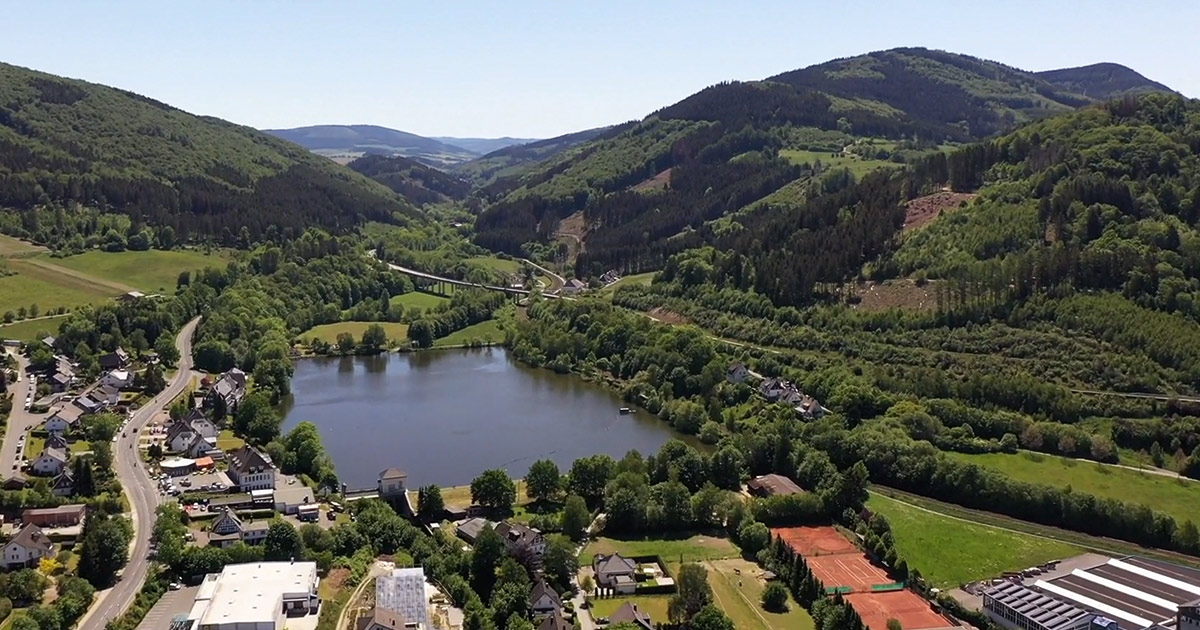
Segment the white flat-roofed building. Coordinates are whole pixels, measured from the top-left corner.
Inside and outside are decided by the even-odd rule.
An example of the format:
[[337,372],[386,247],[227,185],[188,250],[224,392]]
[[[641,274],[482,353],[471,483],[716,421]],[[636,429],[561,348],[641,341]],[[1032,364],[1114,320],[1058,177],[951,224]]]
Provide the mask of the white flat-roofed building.
[[316,564],[312,562],[262,562],[226,566],[220,574],[208,574],[198,590],[195,603],[187,618],[194,630],[283,630],[287,624],[287,618],[318,614],[321,601],[317,594],[319,582]]
[[420,624],[421,628],[429,628],[428,607],[425,585],[425,577],[422,567],[394,569],[390,575],[377,578],[376,597],[376,608],[399,613],[406,622]]

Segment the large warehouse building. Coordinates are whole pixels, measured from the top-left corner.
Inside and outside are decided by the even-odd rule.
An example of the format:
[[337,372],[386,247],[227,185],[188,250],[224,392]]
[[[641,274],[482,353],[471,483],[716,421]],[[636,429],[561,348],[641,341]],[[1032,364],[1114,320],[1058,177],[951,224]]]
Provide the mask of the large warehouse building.
[[1006,627],[1021,630],[1085,630],[1096,617],[1108,618],[1123,630],[1140,630],[1151,627],[1184,630],[1200,630],[1200,624],[1189,619],[1200,604],[1200,570],[1140,557],[1128,557],[1108,560],[1087,568],[1079,568],[1030,583],[1004,582],[983,592],[985,613],[991,618]]
[[194,630],[284,630],[289,618],[318,614],[321,601],[317,594],[319,581],[316,564],[312,562],[262,562],[226,566],[220,574],[209,574],[200,585],[191,611],[187,616],[185,626]]

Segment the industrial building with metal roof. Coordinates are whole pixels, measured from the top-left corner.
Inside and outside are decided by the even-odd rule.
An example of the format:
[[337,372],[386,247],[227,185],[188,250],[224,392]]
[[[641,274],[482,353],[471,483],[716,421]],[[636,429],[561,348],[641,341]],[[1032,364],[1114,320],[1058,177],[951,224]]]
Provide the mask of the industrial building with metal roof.
[[987,590],[983,594],[985,612],[992,619],[1005,626],[1022,628],[1024,630],[1081,630],[1088,627],[1091,620],[1095,615],[1065,602],[1014,582],[1005,582]]

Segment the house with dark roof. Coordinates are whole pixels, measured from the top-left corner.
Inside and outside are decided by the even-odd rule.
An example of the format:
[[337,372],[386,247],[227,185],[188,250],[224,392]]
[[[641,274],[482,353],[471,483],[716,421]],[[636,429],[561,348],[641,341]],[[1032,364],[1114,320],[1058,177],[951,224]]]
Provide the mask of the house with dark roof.
[[120,400],[120,390],[112,385],[102,384],[88,393],[88,397],[96,401],[104,409],[109,409],[116,406]]
[[5,479],[0,484],[0,489],[9,491],[16,490],[23,490],[27,485],[27,478],[19,472],[15,472],[12,476]]
[[230,466],[227,473],[240,492],[275,488],[276,470],[269,456],[250,445],[246,445],[232,453],[229,457]]
[[405,472],[397,468],[389,468],[380,472],[377,483],[377,487],[380,498],[388,499],[406,494],[405,483],[407,476]]
[[69,450],[69,441],[60,433],[52,433],[47,436],[43,446],[45,448],[53,448],[65,450]]
[[634,603],[630,601],[626,601],[620,608],[609,617],[609,623],[614,625],[620,623],[633,623],[639,626],[645,630],[654,630],[653,622],[649,614],[642,610]]
[[61,371],[57,371],[47,380],[53,393],[60,393],[69,389],[73,381],[73,374],[67,373]]
[[69,496],[75,493],[73,474],[69,468],[64,468],[64,470],[53,479],[51,483],[51,487],[54,494],[58,496]]
[[534,615],[538,616],[543,615],[549,615],[562,610],[562,603],[560,595],[541,578],[531,589],[529,600],[530,609]]
[[637,563],[631,559],[621,556],[618,552],[610,555],[597,554],[593,559],[592,565],[596,583],[600,587],[613,589],[616,593],[631,594],[636,591],[636,579]]
[[753,478],[747,484],[749,491],[754,494],[761,497],[765,497],[796,494],[802,493],[804,490],[788,477],[776,474],[769,474]]
[[113,370],[122,368],[128,365],[130,361],[130,357],[126,351],[119,347],[113,352],[102,355],[97,359],[101,368],[105,370]]
[[484,528],[492,528],[496,526],[486,519],[479,517],[475,517],[456,525],[456,535],[461,538],[466,542],[473,545]]
[[749,378],[750,374],[748,368],[743,364],[739,362],[730,365],[727,371],[726,377],[728,382],[735,384],[743,383]]
[[221,515],[212,524],[209,536],[209,544],[219,547],[228,547],[240,541],[252,545],[264,542],[269,528],[269,523],[265,521],[257,521],[245,524],[230,507],[226,507]]
[[211,458],[220,454],[220,450],[217,446],[217,439],[214,437],[206,437],[196,434],[193,440],[185,450],[186,455],[191,458],[196,459],[207,457]]
[[73,428],[77,426],[80,418],[86,413],[85,409],[75,404],[68,404],[56,410],[45,422],[44,427],[48,434],[62,434],[70,432]]
[[226,372],[212,385],[206,398],[210,407],[215,404],[215,398],[220,398],[223,402],[228,413],[232,414],[245,397],[247,392],[246,388],[247,378],[245,372],[237,368],[233,368]]
[[359,618],[356,623],[355,630],[417,630],[421,625],[417,622],[410,622],[399,612],[376,606],[371,610],[370,614]]
[[502,521],[495,526],[495,530],[504,541],[509,554],[535,568],[539,566],[545,551],[547,542],[545,537],[539,530],[531,528],[525,525],[508,521]]
[[53,543],[36,524],[26,523],[18,532],[3,548],[2,563],[5,569],[13,569],[35,567],[42,558],[52,556],[54,552],[54,547]]
[[537,627],[537,630],[573,630],[573,624],[565,619],[561,609],[558,609],[541,621]]
[[67,451],[61,449],[51,448],[47,448],[30,464],[30,469],[36,474],[41,476],[52,477],[56,476],[62,473],[65,469],[69,460],[69,455]]

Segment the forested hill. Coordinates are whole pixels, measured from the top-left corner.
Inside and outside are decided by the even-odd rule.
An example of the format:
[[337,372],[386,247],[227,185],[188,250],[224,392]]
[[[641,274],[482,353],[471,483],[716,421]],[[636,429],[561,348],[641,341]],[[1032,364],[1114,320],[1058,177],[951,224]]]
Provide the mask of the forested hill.
[[330,155],[349,153],[355,154],[402,155],[434,166],[445,166],[461,163],[478,156],[476,152],[434,139],[407,132],[374,125],[318,125],[288,129],[267,129],[266,133],[291,141],[315,152]]
[[1098,99],[1107,99],[1122,95],[1156,91],[1169,92],[1173,90],[1162,84],[1152,81],[1128,67],[1113,63],[1099,63],[1081,67],[1053,70],[1034,73],[1035,76],[1065,90]]
[[385,185],[411,202],[418,205],[465,199],[472,189],[471,184],[458,178],[411,159],[399,156],[366,155],[348,163],[349,168]]
[[547,139],[509,146],[495,150],[473,160],[453,167],[452,171],[469,179],[478,185],[488,185],[500,178],[515,178],[533,168],[538,163],[556,156],[588,141],[592,140],[609,131],[613,127],[602,127],[563,135]]
[[[538,252],[565,232],[584,243],[575,263],[576,274],[589,277],[608,269],[633,272],[659,268],[671,254],[716,240],[714,229],[740,231],[761,210],[795,209],[821,185],[817,180],[847,166],[854,180],[879,167],[896,168],[954,144],[984,138],[1027,122],[1069,112],[1096,101],[1019,69],[963,55],[922,49],[897,49],[834,61],[779,75],[764,81],[724,83],[707,88],[636,123],[616,128],[515,176],[499,178],[482,190],[491,205],[476,221],[478,244],[522,256]],[[1139,83],[1123,73],[1120,86],[1125,91],[1158,86],[1147,80]],[[1080,78],[1078,86],[1100,89]]]
[[367,220],[393,222],[419,216],[415,208],[383,186],[298,146],[254,130],[214,118],[197,116],[130,92],[0,63],[0,207],[25,209],[53,202],[70,202],[131,215],[137,221],[173,229],[180,240],[202,235],[229,244],[247,236],[255,240],[271,229],[284,237],[317,225],[338,233]]

